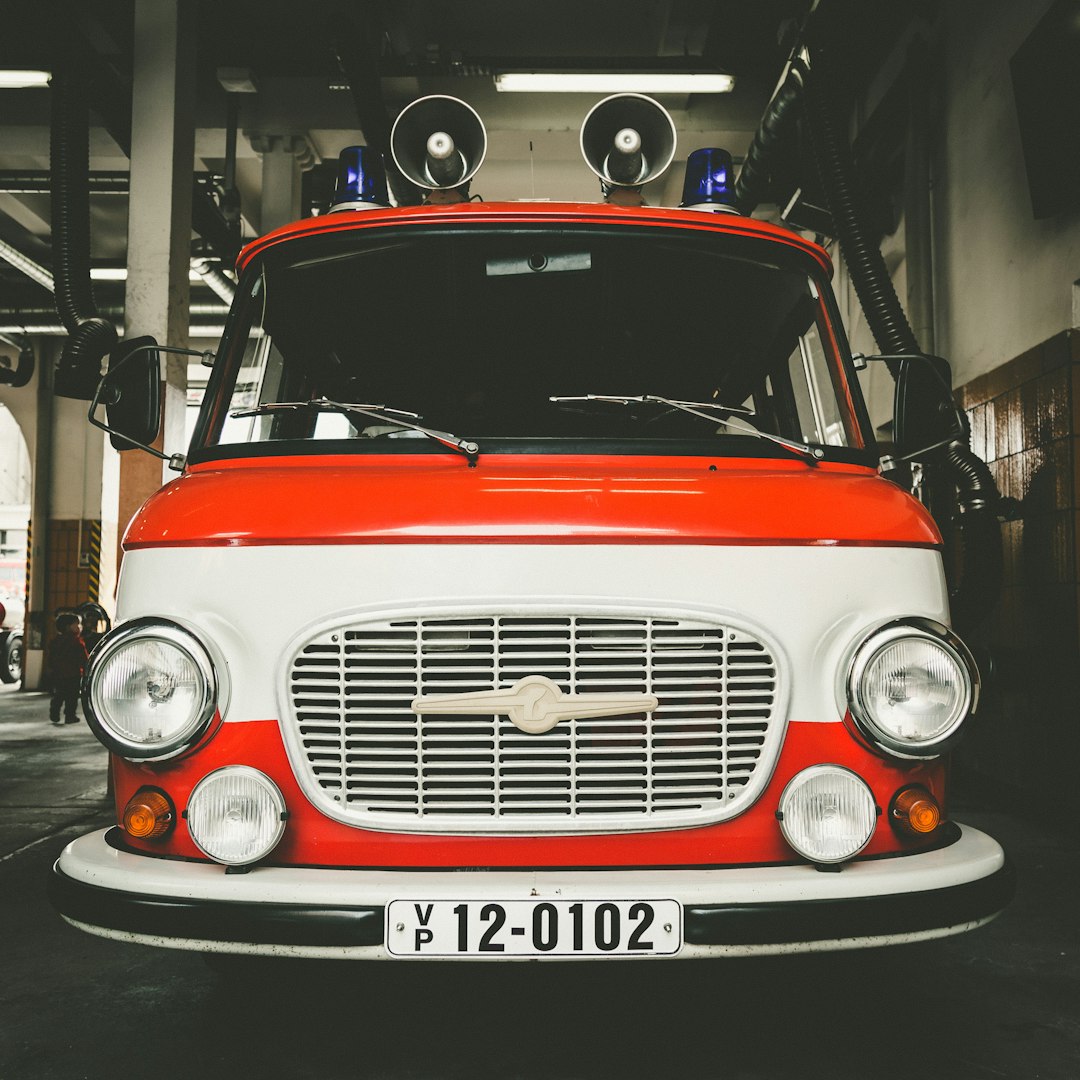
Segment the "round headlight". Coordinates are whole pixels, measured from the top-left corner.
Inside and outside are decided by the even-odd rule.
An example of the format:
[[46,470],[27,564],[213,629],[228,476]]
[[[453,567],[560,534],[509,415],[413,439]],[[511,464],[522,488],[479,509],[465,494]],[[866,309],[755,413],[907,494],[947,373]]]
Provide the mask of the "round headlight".
[[284,799],[274,782],[258,770],[245,766],[229,766],[210,773],[197,784],[190,796],[186,813],[187,825],[193,841],[209,858],[227,865],[246,865],[257,861],[271,852],[280,840],[285,828],[286,809]]
[[849,675],[847,691],[851,714],[864,736],[878,748],[894,756],[924,758],[940,755],[975,705],[976,685],[975,664],[960,641],[942,626],[940,634],[911,624],[892,625],[872,635],[856,653]]
[[815,765],[797,774],[784,789],[779,805],[781,830],[788,844],[799,854],[816,863],[832,864],[847,861],[859,853],[869,842],[876,827],[877,809],[873,795],[866,783],[850,770],[837,765]]
[[178,755],[193,746],[205,733],[215,713],[218,686],[214,667],[204,647],[189,632],[174,624],[144,620],[118,628],[95,652],[87,677],[84,705],[99,740],[123,757],[139,760],[160,760]]

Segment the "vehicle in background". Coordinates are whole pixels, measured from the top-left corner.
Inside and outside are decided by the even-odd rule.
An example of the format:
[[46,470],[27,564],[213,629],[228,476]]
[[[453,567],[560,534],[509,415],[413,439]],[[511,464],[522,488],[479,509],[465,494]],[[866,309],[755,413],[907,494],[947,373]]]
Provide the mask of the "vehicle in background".
[[13,596],[4,597],[0,595],[0,682],[11,684],[19,681],[22,677],[23,637],[23,625],[25,612],[22,600]]

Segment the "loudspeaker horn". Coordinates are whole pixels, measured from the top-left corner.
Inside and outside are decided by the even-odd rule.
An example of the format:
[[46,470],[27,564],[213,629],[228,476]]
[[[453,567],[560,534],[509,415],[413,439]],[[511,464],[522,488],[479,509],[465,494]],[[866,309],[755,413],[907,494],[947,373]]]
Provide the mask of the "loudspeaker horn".
[[661,175],[670,165],[674,157],[676,145],[676,129],[670,114],[656,101],[644,95],[625,93],[610,96],[600,101],[590,110],[581,127],[580,138],[581,151],[590,169],[606,184],[622,187],[639,187]]
[[451,96],[432,95],[415,100],[399,114],[391,130],[390,143],[392,157],[399,170],[416,185],[433,190],[447,190],[461,187],[473,177],[483,162],[487,147],[486,129],[478,114],[465,102]]

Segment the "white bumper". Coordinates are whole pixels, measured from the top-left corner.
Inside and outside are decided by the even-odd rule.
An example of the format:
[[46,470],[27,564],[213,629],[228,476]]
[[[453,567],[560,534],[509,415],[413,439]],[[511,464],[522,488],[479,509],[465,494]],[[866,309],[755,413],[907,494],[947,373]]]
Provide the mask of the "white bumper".
[[50,888],[53,903],[69,922],[89,932],[121,940],[198,951],[352,959],[387,959],[385,909],[391,901],[677,900],[684,910],[682,958],[773,954],[879,946],[946,936],[971,929],[992,919],[1012,898],[1013,874],[998,843],[981,832],[961,825],[955,842],[930,852],[853,863],[832,874],[807,865],[724,869],[476,871],[343,870],[259,867],[246,874],[226,874],[222,866],[142,856],[110,847],[104,830],[76,840],[64,850],[55,868]]

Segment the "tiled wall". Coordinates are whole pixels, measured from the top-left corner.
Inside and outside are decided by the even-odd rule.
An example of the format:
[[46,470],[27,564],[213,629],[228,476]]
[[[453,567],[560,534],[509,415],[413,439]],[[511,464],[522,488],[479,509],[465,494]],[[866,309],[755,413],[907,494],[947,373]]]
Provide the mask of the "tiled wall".
[[1076,543],[1080,530],[1080,331],[1065,331],[957,390],[971,421],[973,450],[988,462],[1003,495],[1018,501],[1016,520],[1003,522],[1004,580],[1000,601],[979,634],[994,663],[984,706],[956,755],[959,767],[1022,794],[1047,810],[1061,809],[1072,796],[1074,764],[1080,754],[1080,554]]

